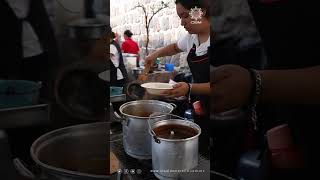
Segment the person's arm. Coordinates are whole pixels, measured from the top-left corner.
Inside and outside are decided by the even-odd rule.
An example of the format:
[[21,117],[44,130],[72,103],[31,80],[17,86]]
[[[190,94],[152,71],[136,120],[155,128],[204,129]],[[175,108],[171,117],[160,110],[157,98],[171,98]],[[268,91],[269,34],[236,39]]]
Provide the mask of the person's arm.
[[156,58],[161,57],[167,56],[171,56],[176,54],[182,52],[178,47],[176,43],[174,43],[159,49],[147,56],[145,60],[145,68],[143,72],[143,74],[147,74],[150,70],[151,67],[154,63],[156,59]]
[[191,94],[202,95],[210,95],[210,83],[193,83],[195,84],[191,84]]
[[114,57],[115,59],[118,54],[119,54],[117,48],[114,46],[116,45],[110,44],[110,48],[109,46],[110,52],[109,50],[110,54],[110,59],[111,61]]
[[[262,88],[258,103],[267,104],[320,104],[320,66],[315,66],[309,68],[289,70],[264,70],[258,71],[261,76],[261,86]],[[236,65],[224,65],[214,69],[211,73],[211,99],[213,106],[211,106],[214,112],[221,112],[240,107],[249,103],[252,92],[253,82],[248,71],[248,70]]]
[[190,92],[191,94],[202,95],[210,95],[210,83],[197,83],[189,84],[185,82],[180,82],[176,84],[175,84],[173,89],[163,93],[169,97],[175,97],[188,96],[189,90],[190,87]]
[[320,104],[320,66],[314,66],[314,67],[292,70],[268,70],[260,71],[261,76],[262,80],[262,93],[260,97],[260,103],[279,103],[302,104]]

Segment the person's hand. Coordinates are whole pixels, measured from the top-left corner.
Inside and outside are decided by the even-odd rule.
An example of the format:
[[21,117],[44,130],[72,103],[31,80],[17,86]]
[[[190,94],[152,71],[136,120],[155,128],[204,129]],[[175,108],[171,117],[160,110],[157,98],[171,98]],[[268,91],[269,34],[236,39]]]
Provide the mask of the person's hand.
[[243,106],[248,102],[252,84],[251,85],[250,73],[245,69],[239,66],[235,65],[223,65],[215,68],[210,74],[211,78],[211,107],[212,111],[217,113],[222,112]]
[[154,61],[156,58],[157,57],[152,54],[151,54],[147,56],[146,55],[145,61],[145,65],[144,63],[145,68],[143,72],[138,76],[138,80],[143,82],[147,80],[148,78],[148,74],[150,70],[151,67],[152,69],[152,66],[154,62]]
[[152,67],[153,63],[154,63],[156,58],[157,58],[155,55],[151,54],[145,57],[145,61],[144,64],[145,62],[144,66],[148,68]]
[[178,83],[174,85],[173,84],[173,89],[166,91],[163,93],[164,95],[170,98],[185,96],[187,95],[189,88],[188,84],[184,82],[180,82]]

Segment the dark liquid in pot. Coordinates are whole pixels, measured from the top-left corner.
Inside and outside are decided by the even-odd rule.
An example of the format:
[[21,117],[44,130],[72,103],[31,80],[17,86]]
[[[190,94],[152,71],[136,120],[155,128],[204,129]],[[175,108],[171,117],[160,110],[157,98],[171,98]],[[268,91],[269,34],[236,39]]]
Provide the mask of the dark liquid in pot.
[[152,113],[153,112],[142,111],[138,112],[140,111],[137,112],[133,114],[134,116],[143,117],[149,117]]
[[177,124],[172,125],[168,124],[170,125],[164,125],[154,128],[153,130],[157,136],[157,137],[167,139],[184,139],[192,137],[197,135],[198,133],[198,131],[196,129],[189,127],[181,125],[175,125]]

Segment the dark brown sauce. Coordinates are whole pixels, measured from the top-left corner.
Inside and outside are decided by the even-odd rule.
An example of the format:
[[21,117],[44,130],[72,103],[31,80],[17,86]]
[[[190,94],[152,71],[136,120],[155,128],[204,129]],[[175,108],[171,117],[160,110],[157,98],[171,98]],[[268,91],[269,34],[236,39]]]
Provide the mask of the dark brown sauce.
[[167,139],[184,139],[192,137],[197,135],[198,133],[198,131],[196,129],[189,127],[181,125],[175,125],[177,124],[172,125],[164,125],[154,128],[153,130],[157,136],[157,137]]
[[133,114],[134,116],[143,117],[148,117],[153,113],[151,112],[141,111],[140,113],[139,111]]

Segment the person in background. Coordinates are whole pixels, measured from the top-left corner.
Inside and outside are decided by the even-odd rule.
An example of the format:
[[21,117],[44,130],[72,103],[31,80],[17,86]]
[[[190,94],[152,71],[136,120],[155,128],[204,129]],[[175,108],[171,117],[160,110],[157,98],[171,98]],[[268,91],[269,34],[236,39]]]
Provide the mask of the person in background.
[[139,47],[138,45],[132,38],[133,33],[129,30],[126,30],[124,33],[124,37],[125,41],[122,43],[121,48],[123,53],[139,54]]
[[128,75],[123,61],[123,57],[121,51],[121,49],[118,43],[114,40],[115,36],[114,32],[111,33],[110,44],[110,61],[113,63],[110,63],[110,82],[112,86],[116,86],[123,87],[125,86],[128,79]]
[[119,44],[121,44],[120,41],[120,35],[118,33],[114,32],[114,38],[115,36],[114,41],[115,41]]
[[[55,33],[42,0],[0,0],[0,19],[3,24],[1,28],[1,42],[0,49],[2,57],[0,61],[0,79],[14,79],[36,81],[42,81],[42,87],[40,91],[40,99],[48,99],[54,102],[53,84],[55,71],[58,65],[59,59],[57,44],[55,37]],[[36,126],[38,127],[18,128],[14,128],[6,130],[13,156],[18,157],[28,163],[32,163],[33,162],[30,156],[30,147],[34,140],[49,130],[48,126]]]
[[0,2],[0,10],[2,22],[5,22],[6,26],[2,27],[2,40],[1,51],[3,57],[8,57],[0,60],[0,78],[7,79],[19,79],[35,81],[42,81],[41,97],[53,99],[53,82],[55,70],[58,65],[58,49],[53,28],[44,5],[42,1],[36,0],[28,0],[24,1],[14,0],[4,0]]
[[[123,87],[123,89],[122,93],[126,93],[126,87],[128,80],[128,74],[126,68],[124,64],[123,58],[119,44],[113,39],[117,36],[115,36],[115,33],[110,30],[111,32],[111,36],[109,41],[110,43],[110,62],[110,86]],[[118,112],[119,114],[119,110],[120,106],[124,103],[120,102],[113,102],[112,105],[114,110]]]
[[138,61],[140,61],[139,50],[140,50],[138,45],[132,38],[133,33],[129,30],[126,30],[124,33],[124,37],[125,41],[122,43],[121,48],[123,53],[128,53],[137,55],[136,60],[136,66],[138,67],[140,66],[140,62]]

